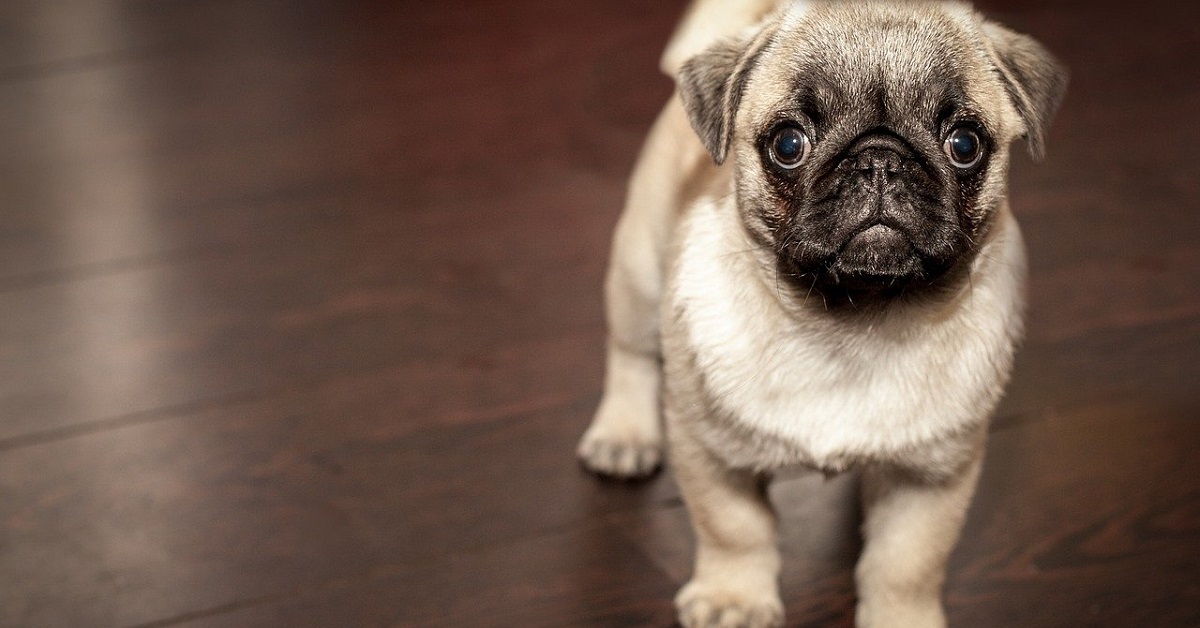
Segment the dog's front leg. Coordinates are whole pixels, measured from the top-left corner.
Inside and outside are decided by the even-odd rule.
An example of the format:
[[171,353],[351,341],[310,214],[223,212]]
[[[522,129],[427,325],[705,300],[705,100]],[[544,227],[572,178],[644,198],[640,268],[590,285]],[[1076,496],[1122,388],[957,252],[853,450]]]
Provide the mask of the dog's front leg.
[[947,560],[956,542],[979,475],[982,458],[979,454],[959,472],[944,481],[931,482],[900,472],[875,468],[864,471],[862,488],[865,516],[863,527],[865,546],[856,570],[859,599],[855,624],[860,628],[940,628],[946,625],[941,596]]
[[606,315],[609,331],[604,391],[595,417],[579,443],[578,455],[586,467],[598,473],[621,478],[639,478],[653,473],[660,465],[663,443],[660,404],[661,373],[659,320],[666,249],[673,225],[697,172],[709,167],[708,156],[695,138],[677,97],[673,97],[660,115],[648,137],[631,178],[626,205],[616,229],[605,286]]
[[783,610],[778,591],[780,560],[776,539],[776,516],[766,496],[766,478],[749,471],[729,468],[689,435],[686,427],[671,421],[669,433],[673,467],[693,524],[697,543],[694,575],[675,598],[680,622],[685,628],[708,627],[736,627],[755,628],[782,626]]

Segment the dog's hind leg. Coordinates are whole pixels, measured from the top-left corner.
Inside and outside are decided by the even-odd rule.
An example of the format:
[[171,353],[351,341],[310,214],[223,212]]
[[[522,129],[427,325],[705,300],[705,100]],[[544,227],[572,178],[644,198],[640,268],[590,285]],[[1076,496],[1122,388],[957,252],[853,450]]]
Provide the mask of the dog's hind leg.
[[584,465],[596,473],[628,479],[650,475],[660,466],[664,438],[660,415],[661,363],[659,341],[659,309],[663,288],[670,234],[681,208],[694,196],[703,171],[711,169],[711,161],[691,129],[677,97],[673,96],[655,123],[645,143],[630,180],[625,207],[616,228],[606,280],[605,293],[608,332],[606,372],[603,395],[593,421],[579,443],[578,454]]

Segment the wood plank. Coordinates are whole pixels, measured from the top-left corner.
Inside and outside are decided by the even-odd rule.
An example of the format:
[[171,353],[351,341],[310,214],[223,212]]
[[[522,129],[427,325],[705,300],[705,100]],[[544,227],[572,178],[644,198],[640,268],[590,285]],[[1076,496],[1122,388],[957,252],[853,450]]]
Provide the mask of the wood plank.
[[1039,626],[1110,626],[1119,625],[1194,626],[1200,619],[1200,592],[1193,575],[1200,572],[1200,491],[1194,478],[1200,477],[1200,461],[1193,455],[1200,438],[1200,406],[1188,405],[1146,403],[1110,404],[1058,413],[1039,422],[1015,426],[993,434],[980,490],[952,564],[948,595],[952,623],[965,626],[1004,625]]
[[[672,85],[656,68],[658,54],[685,2],[440,3],[14,1],[0,4],[0,343],[0,572],[0,626],[351,625],[665,625],[672,621],[671,596],[689,573],[692,547],[687,518],[669,473],[641,486],[599,482],[576,467],[572,449],[598,398],[604,337],[600,287],[609,238],[637,146]],[[1030,331],[993,433],[980,492],[951,565],[947,602],[952,626],[1200,626],[1197,358],[1200,354],[1199,144],[1200,36],[1192,6],[1156,0],[1132,13],[1126,2],[982,0],[982,8],[1042,40],[1073,69],[1072,90],[1050,134],[1047,162],[1013,159],[1012,198],[1030,247]],[[851,626],[858,515],[854,478],[800,476],[780,481],[772,491],[783,515],[784,595],[791,626]]]
[[[17,449],[0,456],[1,580],[12,584],[0,593],[0,625],[131,625],[341,588],[344,580],[370,584],[379,572],[408,582],[444,568],[450,557],[477,553],[569,529],[571,536],[609,514],[678,501],[673,484],[661,480],[644,487],[597,481],[576,466],[573,447],[596,400],[592,397],[460,424],[426,413],[421,426],[404,430],[401,400],[372,406],[353,387],[338,395],[327,389],[268,403],[249,403]],[[604,562],[603,556],[580,551],[580,560]]]
[[502,628],[512,626],[665,626],[675,619],[671,601],[675,587],[644,557],[626,544],[619,543],[616,531],[604,526],[589,526],[518,543],[489,548],[482,551],[452,554],[436,563],[372,574],[369,582],[347,581],[329,585],[323,589],[278,601],[184,621],[159,624],[201,627],[373,625],[438,627],[473,626]]

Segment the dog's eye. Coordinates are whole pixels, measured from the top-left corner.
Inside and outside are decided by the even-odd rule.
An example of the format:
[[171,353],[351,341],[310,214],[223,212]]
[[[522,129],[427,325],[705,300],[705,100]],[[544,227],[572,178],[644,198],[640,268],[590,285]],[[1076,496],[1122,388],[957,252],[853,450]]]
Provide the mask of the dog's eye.
[[811,148],[809,139],[802,129],[792,126],[787,126],[776,131],[770,140],[769,153],[771,160],[778,166],[785,169],[794,169],[803,163],[807,157]]
[[983,146],[979,136],[972,128],[959,126],[953,129],[946,138],[944,145],[944,151],[954,166],[961,169],[970,168],[978,164],[983,155]]

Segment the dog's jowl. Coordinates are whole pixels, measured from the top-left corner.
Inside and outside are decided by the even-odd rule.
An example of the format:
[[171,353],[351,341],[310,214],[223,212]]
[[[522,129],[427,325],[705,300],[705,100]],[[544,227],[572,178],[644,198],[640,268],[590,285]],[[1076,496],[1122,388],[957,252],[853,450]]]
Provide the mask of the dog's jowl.
[[781,3],[698,0],[667,49],[662,65],[676,77],[677,90],[652,128],[631,180],[626,207],[618,225],[605,287],[609,335],[605,389],[599,409],[578,450],[587,468],[620,478],[649,475],[659,466],[666,448],[691,517],[697,541],[694,574],[675,599],[681,624],[692,626],[776,626],[783,623],[774,515],[765,490],[770,473],[795,466],[830,473],[853,469],[862,477],[864,551],[856,568],[858,626],[920,628],[946,625],[940,598],[946,565],[979,475],[988,422],[1007,381],[1022,327],[1025,262],[1022,240],[1006,198],[1010,143],[1021,137],[1036,158],[1066,85],[1066,73],[1038,42],[987,20],[966,5],[901,2]]

